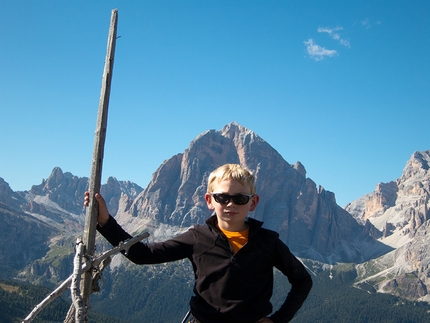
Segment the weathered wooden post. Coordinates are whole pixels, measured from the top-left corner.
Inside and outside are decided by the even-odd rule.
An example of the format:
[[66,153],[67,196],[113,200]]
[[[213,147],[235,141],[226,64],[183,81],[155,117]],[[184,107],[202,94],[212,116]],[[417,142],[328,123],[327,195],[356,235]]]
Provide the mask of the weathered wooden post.
[[[89,185],[90,200],[87,209],[83,240],[85,247],[85,253],[91,256],[94,254],[98,208],[97,203],[93,197],[95,193],[99,193],[101,186],[102,163],[104,152],[104,146],[106,134],[108,109],[112,76],[114,61],[114,57],[117,34],[117,28],[118,10],[113,8],[111,18],[107,47],[107,51],[102,82],[95,136],[91,171]],[[91,280],[92,276],[91,269],[84,274],[81,288],[82,292],[82,296],[86,306],[85,315],[85,321],[88,321],[88,313],[91,290]]]

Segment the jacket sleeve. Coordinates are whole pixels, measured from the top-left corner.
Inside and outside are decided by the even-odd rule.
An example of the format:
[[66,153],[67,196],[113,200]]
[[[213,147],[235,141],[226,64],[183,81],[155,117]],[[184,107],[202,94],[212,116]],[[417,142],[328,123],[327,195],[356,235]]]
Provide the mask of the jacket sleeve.
[[[194,239],[194,231],[192,229],[172,239],[162,242],[150,244],[139,242],[130,247],[126,254],[123,250],[122,252],[129,260],[137,264],[154,264],[168,262],[191,257]],[[117,246],[121,242],[133,237],[125,231],[116,221],[111,215],[108,221],[103,227],[97,225],[97,229],[113,246]]]
[[310,275],[302,263],[294,256],[286,245],[282,241],[278,239],[276,249],[278,262],[276,263],[276,267],[287,277],[291,285],[291,289],[286,298],[286,299],[279,309],[269,318],[275,323],[280,323],[289,322],[300,308],[307,297],[312,287],[312,280]]

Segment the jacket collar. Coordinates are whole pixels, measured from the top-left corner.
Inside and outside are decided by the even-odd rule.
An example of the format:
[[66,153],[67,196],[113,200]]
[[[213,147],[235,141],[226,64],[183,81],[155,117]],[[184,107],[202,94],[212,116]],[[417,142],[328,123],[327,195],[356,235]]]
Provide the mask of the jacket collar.
[[[250,236],[254,235],[262,226],[263,224],[264,223],[260,221],[249,217],[247,217],[245,221],[249,226],[249,236]],[[216,230],[216,232],[220,233],[220,231],[217,224],[217,218],[215,213],[213,213],[211,217],[206,220],[206,224],[211,228],[215,230]]]

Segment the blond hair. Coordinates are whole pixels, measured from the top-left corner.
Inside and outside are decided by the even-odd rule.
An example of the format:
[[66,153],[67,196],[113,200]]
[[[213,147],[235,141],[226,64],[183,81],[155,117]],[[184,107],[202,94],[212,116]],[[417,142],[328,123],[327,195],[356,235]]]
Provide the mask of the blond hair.
[[226,164],[215,169],[209,176],[208,181],[207,193],[213,193],[213,186],[214,182],[220,183],[222,181],[229,179],[234,179],[240,183],[244,186],[248,186],[251,190],[251,194],[256,194],[255,178],[251,171],[242,167],[237,164]]

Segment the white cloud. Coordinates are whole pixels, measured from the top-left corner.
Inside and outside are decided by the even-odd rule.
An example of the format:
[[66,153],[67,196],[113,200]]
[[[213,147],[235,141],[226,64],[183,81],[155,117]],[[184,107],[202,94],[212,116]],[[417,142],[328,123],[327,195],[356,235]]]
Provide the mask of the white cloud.
[[340,43],[346,47],[350,48],[350,44],[349,41],[342,39],[340,39]]
[[367,27],[365,28],[370,28],[371,26],[371,25],[368,18],[365,19],[361,21],[362,26]]
[[336,31],[343,30],[343,27],[330,28],[326,27],[318,27],[318,30],[317,31],[321,33],[321,32],[325,32],[329,34],[333,34]]
[[311,58],[312,58],[316,61],[319,61],[327,57],[332,57],[338,55],[337,51],[335,50],[330,50],[320,46],[315,43],[313,39],[309,39],[303,43],[306,45],[307,52]]
[[[369,19],[370,18],[367,18],[361,21],[361,25],[368,29],[374,26],[372,24]],[[376,21],[375,24],[377,25],[381,25],[381,21]]]
[[339,33],[336,32],[339,31],[343,30],[343,27],[330,28],[326,27],[319,27],[317,31],[320,33],[326,33],[330,36],[335,40],[339,41],[344,46],[349,48],[350,46],[350,44],[348,40],[342,39]]

